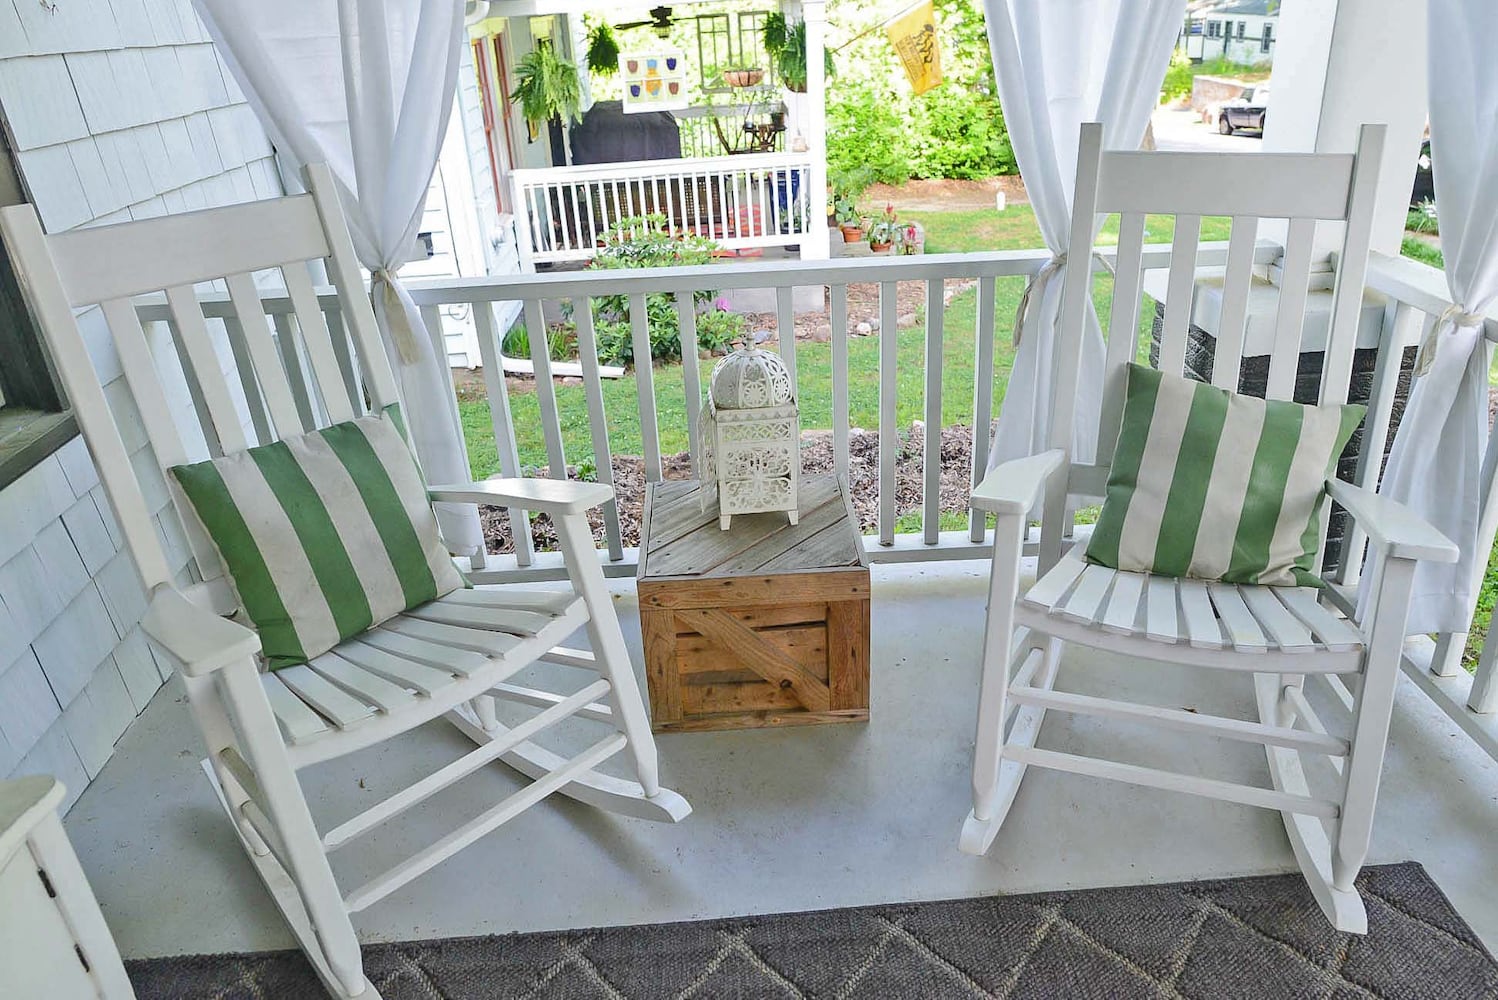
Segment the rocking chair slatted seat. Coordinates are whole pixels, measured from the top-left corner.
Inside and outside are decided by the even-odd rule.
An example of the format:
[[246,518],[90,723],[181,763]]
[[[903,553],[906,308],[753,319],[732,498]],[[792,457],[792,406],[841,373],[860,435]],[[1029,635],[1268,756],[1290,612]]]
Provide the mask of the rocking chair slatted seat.
[[[382,411],[399,401],[329,170],[314,164],[305,173],[310,194],[47,236],[29,205],[0,209],[0,238],[50,348],[127,544],[150,596],[142,627],[154,645],[178,665],[192,715],[207,745],[206,772],[243,846],[328,989],[336,996],[378,998],[365,976],[351,917],[555,791],[625,815],[673,823],[691,812],[683,798],[660,786],[649,724],[586,519],[586,511],[613,499],[608,486],[544,480],[500,480],[427,489],[429,501],[504,506],[550,514],[556,525],[571,588],[547,590],[489,586],[457,590],[413,606],[295,665],[262,674],[257,665],[261,636],[228,618],[240,605],[219,554],[180,489],[172,489],[191,551],[189,570],[176,579],[146,497],[162,493],[146,480],[188,463],[227,455]],[[479,744],[474,750],[320,835],[296,771],[389,739],[442,716]],[[339,891],[326,855],[497,759],[535,780],[347,895]],[[74,314],[97,305],[152,448],[132,457],[126,448]],[[588,676],[577,690],[558,693],[512,683],[517,672],[542,659],[582,669]],[[591,720],[606,732],[568,758],[534,741],[568,717]],[[210,331],[194,287],[219,280],[235,315],[224,329],[229,349]],[[255,275],[278,269],[296,322],[270,324]],[[321,310],[308,267],[321,260],[337,291],[341,323],[330,324]],[[135,297],[165,292],[170,333],[140,323]],[[634,781],[598,772],[598,764],[625,751]],[[499,700],[534,710],[521,721],[500,722]],[[561,645],[584,627],[590,650]]]
[[[1178,378],[1186,368],[1201,217],[1232,216],[1210,380],[1220,390],[1237,391],[1245,355],[1269,354],[1266,399],[1291,401],[1302,352],[1320,354],[1319,404],[1347,402],[1384,128],[1364,125],[1355,155],[1227,154],[1104,151],[1101,125],[1083,125],[1078,159],[1071,247],[1091,245],[1097,215],[1122,213],[1095,462],[1081,463],[1071,454],[1079,361],[1092,280],[1088,267],[1067,269],[1054,359],[1050,451],[999,465],[973,492],[973,507],[996,515],[973,775],[973,808],[961,831],[960,848],[981,855],[999,832],[1029,766],[1047,768],[1280,810],[1298,863],[1320,906],[1338,930],[1365,932],[1367,916],[1353,882],[1366,857],[1417,559],[1454,560],[1453,544],[1401,506],[1343,481],[1326,479],[1324,490],[1361,526],[1376,557],[1367,608],[1334,588],[1231,583],[1118,569],[1086,560],[1081,542],[1071,549],[1070,509],[1112,487],[1137,343],[1146,213],[1172,215],[1176,223],[1159,350],[1160,379]],[[1272,787],[1262,787],[1039,747],[1038,739],[1047,710],[1093,716],[1265,746]],[[1251,675],[1258,719],[1244,720],[1059,690],[1060,653],[1068,642],[1145,660],[1219,669],[1225,677]],[[1249,293],[1259,219],[1288,219],[1276,317],[1266,345],[1246,340]],[[1317,220],[1343,223],[1329,321],[1317,334],[1305,317]],[[1303,690],[1307,676],[1323,678],[1335,696],[1353,706],[1349,736],[1330,733]],[[1020,576],[1030,511],[1042,507],[1037,580],[1025,590]],[[1219,475],[1220,454],[1178,478],[1163,458],[1150,468],[1169,475],[1168,487]],[[1196,539],[1199,525],[1172,524],[1154,507],[1141,519],[1158,525],[1159,544],[1187,527]],[[1231,455],[1227,472],[1246,480],[1245,459]],[[1325,757],[1331,768],[1306,767],[1309,757]],[[1325,538],[1327,502],[1317,516]],[[1152,427],[1132,439],[1141,450]]]

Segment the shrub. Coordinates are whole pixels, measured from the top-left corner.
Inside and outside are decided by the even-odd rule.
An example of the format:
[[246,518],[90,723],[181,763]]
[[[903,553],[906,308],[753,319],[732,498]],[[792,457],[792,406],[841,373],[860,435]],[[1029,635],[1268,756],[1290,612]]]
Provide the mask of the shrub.
[[829,93],[827,109],[827,153],[829,174],[833,176],[858,177],[865,188],[870,183],[900,184],[908,179],[912,172],[909,148],[907,123],[900,114],[900,104],[889,94],[878,93],[870,85],[838,87]]
[[[709,263],[719,244],[700,236],[672,236],[667,230],[667,220],[661,214],[623,219],[603,236],[602,245],[589,268],[608,269],[699,265]],[[626,364],[634,361],[629,295],[603,295],[592,300],[600,361],[609,364]],[[646,314],[653,360],[675,360],[681,357],[680,330],[674,295],[661,292],[646,295]],[[718,346],[707,339],[723,336],[735,321],[712,318],[719,310],[702,311],[717,298],[717,290],[694,291],[694,308],[698,313],[698,341],[704,347]],[[735,316],[741,333],[743,317]],[[706,319],[707,334],[702,331]]]
[[1182,52],[1178,51],[1173,55],[1162,84],[1161,101],[1166,102],[1173,101],[1191,95],[1195,71],[1190,59]]
[[915,120],[911,129],[912,175],[922,178],[978,179],[1016,172],[1016,163],[997,97],[950,85],[938,87],[915,99]]

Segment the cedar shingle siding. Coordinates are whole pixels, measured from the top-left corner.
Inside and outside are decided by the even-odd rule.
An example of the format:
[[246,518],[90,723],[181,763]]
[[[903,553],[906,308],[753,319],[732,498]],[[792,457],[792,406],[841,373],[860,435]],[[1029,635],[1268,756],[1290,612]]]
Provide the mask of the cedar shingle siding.
[[[22,180],[48,231],[137,219],[278,195],[283,192],[268,139],[216,53],[188,0],[100,0],[43,5],[33,0],[0,0],[0,111]],[[82,441],[77,438],[0,493],[0,775],[51,773],[67,784],[71,803],[108,760],[119,737],[169,674],[170,666],[154,657],[137,627],[146,599]],[[79,318],[137,469],[154,468],[136,409],[96,310]],[[188,550],[164,487],[154,472],[146,490],[168,552],[183,581],[188,580]],[[169,401],[184,416],[192,406],[184,391]]]

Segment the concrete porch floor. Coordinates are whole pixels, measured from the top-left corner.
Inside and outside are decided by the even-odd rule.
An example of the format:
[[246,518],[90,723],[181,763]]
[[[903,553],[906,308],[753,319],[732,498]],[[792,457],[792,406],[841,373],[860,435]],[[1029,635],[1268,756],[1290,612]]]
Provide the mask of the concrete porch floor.
[[[1294,870],[1279,816],[1263,811],[1053,772],[1033,771],[989,856],[973,859],[956,851],[959,826],[969,807],[969,770],[986,563],[885,565],[874,568],[872,718],[869,724],[659,737],[662,777],[696,807],[693,815],[672,828],[616,817],[555,796],[355,918],[367,942],[660,921]],[[65,822],[122,952],[128,957],[286,948],[293,942],[237,845],[198,765],[199,744],[175,683],[163,688]],[[1420,861],[1491,950],[1498,942],[1498,769],[1408,682],[1400,682],[1371,862]],[[472,745],[439,721],[397,743],[303,771],[320,826],[339,821]],[[1261,750],[1251,746],[1158,734],[1051,713],[1040,745],[1089,754],[1120,740],[1127,760],[1189,768],[1236,780],[1268,780]],[[519,786],[519,778],[495,764],[333,857],[346,892]],[[1061,687],[1085,692],[1106,689],[1207,711],[1251,711],[1250,681],[1071,650],[1062,664]],[[618,609],[639,664],[639,633],[631,581],[615,581]]]

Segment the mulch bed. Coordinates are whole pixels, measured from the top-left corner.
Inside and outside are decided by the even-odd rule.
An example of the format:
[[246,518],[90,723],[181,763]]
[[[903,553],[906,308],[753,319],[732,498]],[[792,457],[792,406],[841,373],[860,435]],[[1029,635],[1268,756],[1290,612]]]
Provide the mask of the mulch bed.
[[[877,530],[879,445],[877,432],[854,429],[849,432],[849,494],[864,534]],[[942,429],[940,495],[943,512],[966,512],[968,508],[972,436],[970,426],[956,426]],[[921,509],[923,497],[923,471],[924,427],[918,422],[899,432],[899,450],[896,460],[896,516]],[[622,544],[626,547],[638,546],[645,480],[643,459],[637,456],[612,456],[615,491],[618,499]],[[801,438],[802,475],[830,473],[836,469],[831,431],[805,431]],[[494,554],[514,551],[510,520],[505,510],[498,508],[480,508],[488,550]],[[537,550],[554,550],[557,546],[556,528],[546,514],[531,517],[532,540]],[[666,479],[687,479],[693,476],[688,452],[662,457],[663,474]],[[596,543],[603,546],[605,538],[601,509],[588,512]],[[576,469],[568,467],[569,478],[576,478]],[[539,475],[550,474],[544,466]]]

